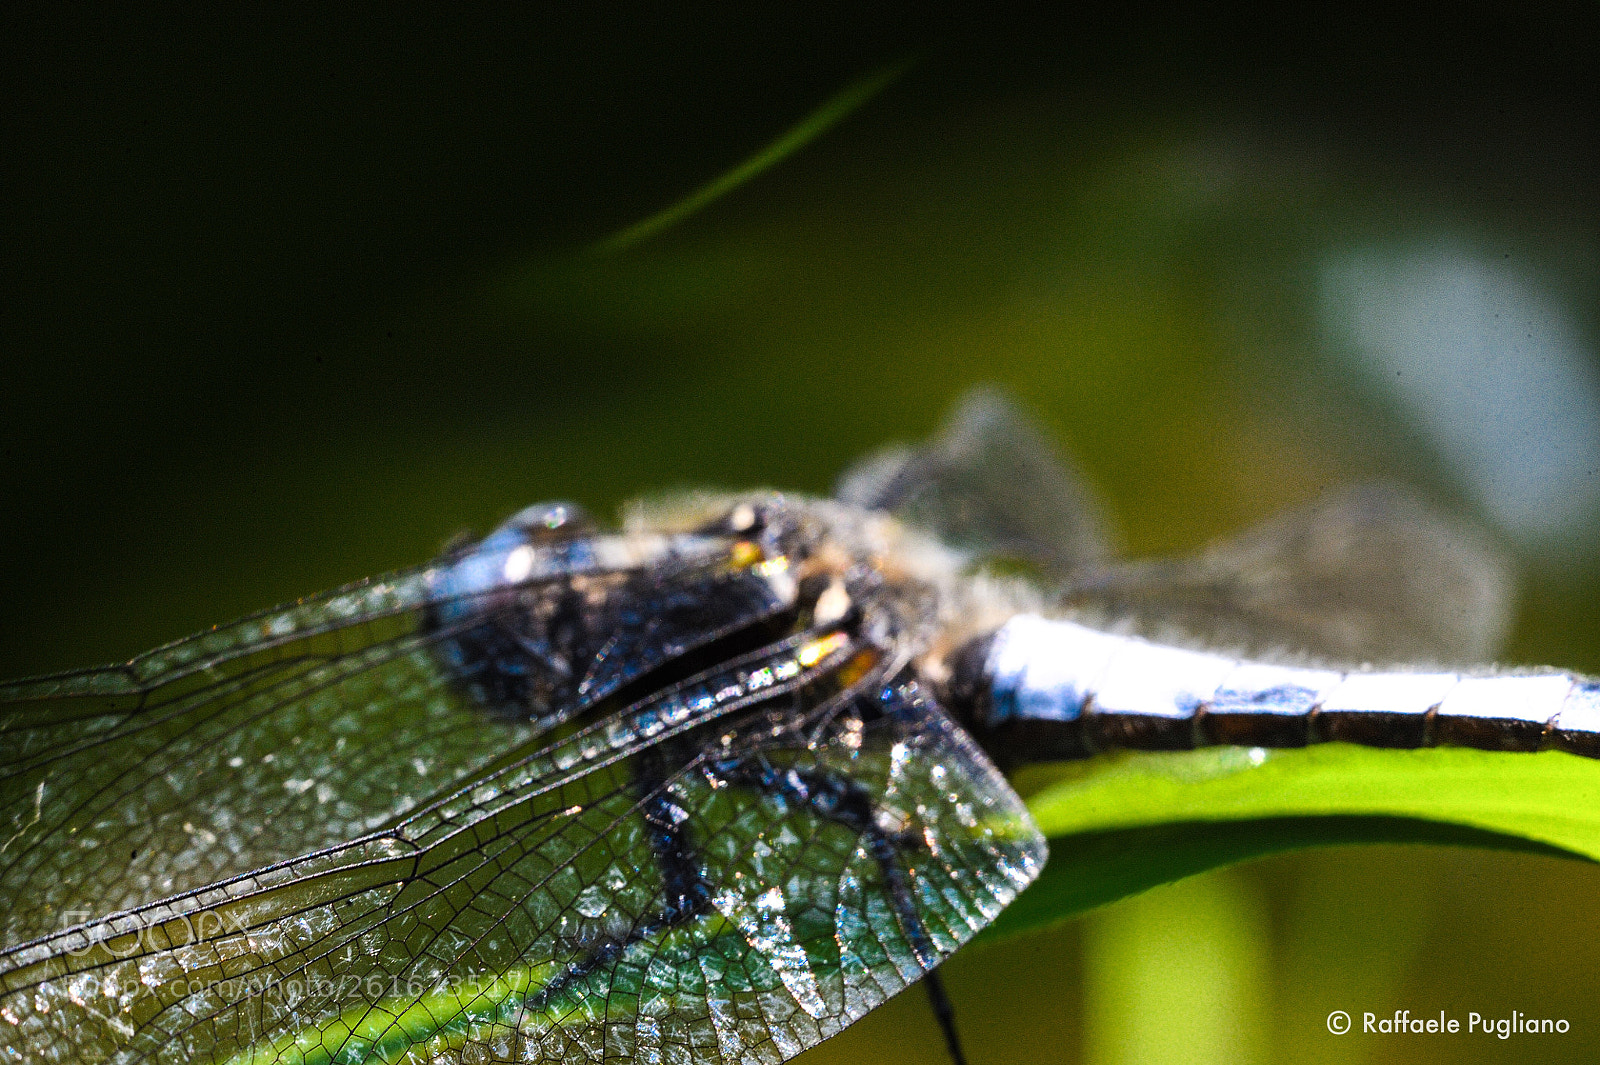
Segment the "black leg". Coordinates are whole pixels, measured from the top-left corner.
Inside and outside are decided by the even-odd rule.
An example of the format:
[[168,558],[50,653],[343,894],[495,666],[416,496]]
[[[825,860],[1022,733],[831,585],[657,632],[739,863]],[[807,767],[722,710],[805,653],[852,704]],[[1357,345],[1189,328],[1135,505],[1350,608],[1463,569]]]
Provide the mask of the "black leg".
[[966,1061],[955,1024],[954,1011],[943,985],[937,969],[931,969],[923,978],[922,983],[927,992],[930,1004],[945,1039],[947,1048],[954,1065],[966,1065]]
[[529,1005],[537,1011],[573,984],[619,956],[631,946],[707,912],[711,904],[711,885],[706,881],[692,843],[664,786],[666,761],[660,748],[651,748],[639,756],[633,782],[634,791],[640,795],[640,811],[646,823],[648,840],[663,880],[664,905],[659,915],[631,930],[625,937],[600,945],[567,965],[567,969],[527,999]]
[[843,825],[863,837],[880,870],[899,924],[925,972],[922,980],[954,1065],[967,1065],[955,1024],[953,1009],[935,967],[939,959],[916,910],[910,888],[898,859],[901,850],[921,844],[920,838],[885,831],[878,823],[872,796],[858,782],[837,773],[814,769],[781,769],[756,756],[714,762],[710,771],[729,783],[780,797],[809,808],[816,816]]
[[[880,871],[896,917],[925,974],[922,979],[954,1065],[966,1065],[951,1005],[935,968],[939,958],[918,914],[899,856],[901,850],[922,845],[919,836],[886,831],[878,822],[872,796],[861,784],[841,774],[813,768],[779,768],[759,755],[718,759],[708,765],[709,772],[731,785],[782,798],[809,810],[815,816],[847,828],[863,838]],[[571,985],[617,957],[629,947],[710,910],[712,891],[684,823],[665,789],[665,752],[655,747],[640,756],[634,781],[651,848],[663,880],[663,906],[659,915],[631,931],[626,937],[590,950],[527,1001],[538,1010]]]

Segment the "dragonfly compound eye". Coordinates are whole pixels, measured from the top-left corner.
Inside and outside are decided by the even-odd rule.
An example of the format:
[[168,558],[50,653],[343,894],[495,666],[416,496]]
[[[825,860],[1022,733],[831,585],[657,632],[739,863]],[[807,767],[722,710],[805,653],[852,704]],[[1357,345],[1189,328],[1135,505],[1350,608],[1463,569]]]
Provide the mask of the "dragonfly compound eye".
[[592,518],[584,508],[568,501],[546,501],[526,507],[504,522],[499,529],[520,531],[528,542],[536,543],[547,540],[564,539],[595,532],[595,525]]

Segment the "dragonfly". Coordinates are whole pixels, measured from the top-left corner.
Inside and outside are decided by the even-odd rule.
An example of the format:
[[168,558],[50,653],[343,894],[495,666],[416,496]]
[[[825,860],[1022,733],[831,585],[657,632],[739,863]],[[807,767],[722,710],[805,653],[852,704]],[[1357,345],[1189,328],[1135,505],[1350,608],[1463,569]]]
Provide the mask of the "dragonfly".
[[0,685],[0,1061],[337,1065],[371,1062],[781,1062],[828,1038],[919,979],[929,990],[953,1058],[963,1054],[935,968],[992,921],[1042,870],[1047,844],[1000,769],[1106,751],[1348,742],[1398,748],[1442,744],[1600,756],[1600,683],[1560,670],[1497,672],[1439,664],[1487,660],[1506,629],[1510,569],[1487,536],[1389,486],[1351,488],[1176,561],[1115,562],[1088,490],[1010,399],[979,390],[931,442],[874,453],[847,471],[832,499],[773,491],[680,493],[635,504],[608,530],[568,503],[538,504],[430,562],[228,623],[114,666]]

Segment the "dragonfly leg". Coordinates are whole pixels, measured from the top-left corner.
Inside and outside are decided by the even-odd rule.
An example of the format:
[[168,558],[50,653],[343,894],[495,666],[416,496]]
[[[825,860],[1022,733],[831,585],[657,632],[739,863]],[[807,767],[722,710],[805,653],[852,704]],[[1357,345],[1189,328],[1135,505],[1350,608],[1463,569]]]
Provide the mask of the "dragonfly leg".
[[967,1065],[954,1021],[954,1011],[937,972],[938,954],[916,910],[911,889],[899,860],[900,851],[924,845],[919,835],[885,828],[870,792],[858,782],[842,774],[822,769],[775,766],[758,756],[718,760],[709,767],[711,773],[727,783],[781,798],[810,810],[814,815],[852,830],[862,838],[880,870],[898,922],[924,972],[922,980],[954,1065]]
[[947,1050],[952,1060],[953,1065],[966,1065],[966,1061],[955,1023],[953,1006],[947,994],[937,969],[930,969],[923,978],[922,983],[928,996],[930,1005],[938,1023],[946,1043]]
[[639,809],[647,826],[647,837],[663,880],[663,905],[659,913],[622,936],[595,947],[568,964],[565,970],[528,999],[529,1007],[540,1010],[575,983],[618,958],[627,948],[706,913],[711,907],[712,889],[704,874],[685,826],[687,817],[664,788],[664,757],[660,750],[653,749],[641,755],[633,786],[640,795]]
[[[954,1011],[935,970],[939,955],[917,912],[911,888],[899,858],[901,851],[925,845],[918,834],[888,828],[868,789],[848,776],[824,769],[775,766],[759,754],[712,760],[706,770],[725,784],[784,799],[826,821],[844,826],[861,838],[878,867],[898,923],[924,972],[923,983],[954,1065],[967,1065],[954,1022]],[[629,947],[709,912],[714,889],[704,874],[696,846],[687,829],[689,819],[664,786],[666,765],[674,760],[658,747],[640,755],[633,786],[640,797],[639,811],[647,825],[647,837],[663,882],[661,911],[623,936],[591,949],[527,1000],[530,1007],[538,1011],[581,979],[616,960]]]

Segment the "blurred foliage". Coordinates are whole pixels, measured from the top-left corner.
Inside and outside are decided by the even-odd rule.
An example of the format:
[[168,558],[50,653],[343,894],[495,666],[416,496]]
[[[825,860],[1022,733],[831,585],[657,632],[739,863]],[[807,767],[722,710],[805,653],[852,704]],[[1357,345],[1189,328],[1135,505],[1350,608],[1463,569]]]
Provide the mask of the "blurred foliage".
[[[980,380],[1011,388],[1082,464],[1135,554],[1186,549],[1351,479],[1395,476],[1465,509],[1472,494],[1391,399],[1355,375],[1318,316],[1317,267],[1339,251],[1451,243],[1536,280],[1596,348],[1596,8],[1575,4],[1315,14],[1278,7],[1200,12],[1153,4],[1064,12],[1054,21],[951,4],[724,12],[646,6],[479,26],[453,12],[354,17],[27,13],[9,27],[4,289],[0,565],[12,608],[0,624],[0,666],[11,675],[114,659],[262,605],[427,557],[461,528],[483,529],[533,498],[568,497],[605,512],[638,491],[694,482],[820,490],[860,450],[928,433],[957,394]],[[1600,1053],[1600,1013],[1586,989],[1600,965],[1600,870],[1548,855],[1391,844],[1277,855],[959,955],[946,970],[972,1061],[1575,1061]],[[1447,831],[1369,820],[1302,822],[1303,801],[1255,784],[1351,757],[1330,780],[1413,780],[1414,814],[1454,793],[1506,810],[1518,800],[1475,755],[1312,752],[1185,784],[1160,758],[1066,770],[1034,797],[1087,835],[1056,844],[1054,913],[1096,903],[1094,882],[1137,885],[1314,842],[1488,842],[1489,813]],[[587,259],[579,251],[723,175],[853,81],[913,53],[928,57],[889,90],[776,168],[625,254]],[[1513,659],[1600,671],[1599,573],[1593,555],[1529,552]],[[1566,1037],[1332,1037],[1323,1020],[1331,1009],[1567,1016]],[[920,997],[904,995],[807,1060],[941,1061],[943,1051]],[[1600,776],[1543,755],[1515,772],[1516,789],[1556,788],[1579,822],[1600,806]],[[1231,801],[1265,823],[1189,831]],[[1437,773],[1472,776],[1439,792]]]

